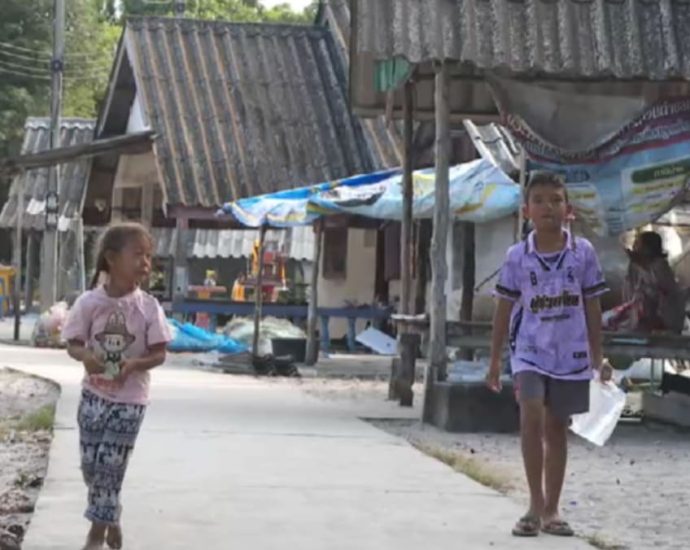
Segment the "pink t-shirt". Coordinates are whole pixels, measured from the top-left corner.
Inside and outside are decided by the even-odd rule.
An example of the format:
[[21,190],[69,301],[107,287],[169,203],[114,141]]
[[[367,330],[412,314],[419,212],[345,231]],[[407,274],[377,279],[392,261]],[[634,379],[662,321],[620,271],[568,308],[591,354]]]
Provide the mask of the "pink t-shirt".
[[77,340],[84,342],[87,348],[93,351],[102,358],[106,366],[106,373],[97,375],[85,375],[83,382],[84,387],[103,398],[120,403],[144,404],[148,402],[150,375],[148,371],[132,373],[123,383],[113,380],[121,360],[141,357],[147,354],[148,349],[153,345],[170,342],[171,336],[163,310],[155,298],[139,289],[123,297],[115,298],[108,296],[103,286],[84,293],[79,297],[70,311],[61,335],[66,341]]

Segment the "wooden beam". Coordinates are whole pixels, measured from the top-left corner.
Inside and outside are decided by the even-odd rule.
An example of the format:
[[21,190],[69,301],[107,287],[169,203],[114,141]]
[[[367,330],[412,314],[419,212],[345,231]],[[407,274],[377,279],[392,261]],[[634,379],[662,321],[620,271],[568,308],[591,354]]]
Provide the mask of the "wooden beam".
[[123,154],[138,154],[146,152],[152,148],[152,142],[155,137],[153,130],[98,140],[89,143],[51,149],[35,153],[0,159],[0,175],[14,175],[24,170],[53,166],[100,155],[116,153]]
[[254,320],[254,329],[252,351],[252,355],[254,359],[259,358],[258,353],[260,334],[263,298],[263,282],[264,260],[264,248],[267,226],[263,225],[260,230],[258,254],[258,272],[256,276],[255,297]]
[[438,379],[445,379],[447,354],[446,349],[446,316],[447,298],[445,289],[448,272],[446,253],[449,224],[449,173],[450,151],[450,129],[448,95],[449,88],[447,63],[443,62],[437,65],[435,88],[436,138],[435,162],[436,166],[435,187],[435,200],[433,216],[433,229],[431,249],[432,267],[430,351],[430,367]]
[[305,365],[310,366],[316,364],[318,357],[318,340],[316,332],[318,321],[318,284],[323,244],[323,223],[319,220],[314,225],[314,257],[310,285],[310,298],[308,306],[307,333],[307,347]]

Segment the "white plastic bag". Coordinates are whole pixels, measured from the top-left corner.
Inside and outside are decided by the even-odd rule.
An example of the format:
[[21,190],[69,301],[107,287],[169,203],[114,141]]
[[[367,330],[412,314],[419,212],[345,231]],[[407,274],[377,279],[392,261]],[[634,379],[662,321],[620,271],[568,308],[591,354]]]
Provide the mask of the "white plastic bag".
[[603,446],[612,434],[619,420],[626,403],[626,394],[612,382],[603,383],[598,380],[592,380],[590,384],[590,408],[588,413],[572,416],[571,429],[574,433],[598,446]]

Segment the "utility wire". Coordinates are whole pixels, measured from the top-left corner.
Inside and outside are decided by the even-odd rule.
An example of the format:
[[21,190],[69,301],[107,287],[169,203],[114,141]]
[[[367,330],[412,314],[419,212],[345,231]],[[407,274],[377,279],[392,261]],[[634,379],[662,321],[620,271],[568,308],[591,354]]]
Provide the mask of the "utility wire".
[[[87,62],[76,60],[70,55],[65,55],[66,70],[78,70],[81,74],[84,70],[109,71],[113,64],[107,62]],[[4,57],[10,60],[37,65],[44,67],[49,67],[51,63],[51,59],[41,59],[22,54],[18,54],[4,49],[0,45],[0,56]]]

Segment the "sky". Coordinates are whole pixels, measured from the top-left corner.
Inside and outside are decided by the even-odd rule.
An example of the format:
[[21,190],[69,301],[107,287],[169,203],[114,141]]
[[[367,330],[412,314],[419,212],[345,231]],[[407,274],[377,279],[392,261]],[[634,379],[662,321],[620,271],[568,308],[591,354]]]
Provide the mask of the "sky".
[[285,3],[290,4],[295,11],[300,11],[306,7],[311,3],[311,0],[262,0],[263,4],[268,7],[272,7],[276,5]]

